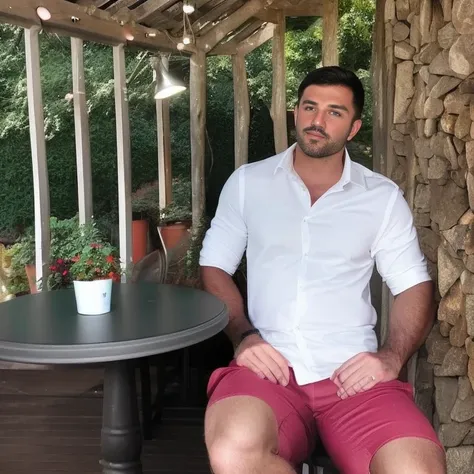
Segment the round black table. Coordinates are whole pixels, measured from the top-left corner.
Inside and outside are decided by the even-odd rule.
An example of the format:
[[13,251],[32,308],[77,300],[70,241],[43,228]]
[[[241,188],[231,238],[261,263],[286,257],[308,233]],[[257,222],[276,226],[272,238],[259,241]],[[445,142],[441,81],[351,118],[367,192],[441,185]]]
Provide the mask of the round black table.
[[140,474],[142,438],[138,413],[134,366],[130,360],[187,347],[211,337],[223,329],[228,321],[228,312],[223,302],[208,293],[190,288],[148,283],[123,283],[113,285],[111,313],[94,316],[77,314],[74,290],[47,291],[32,295],[23,296],[0,304],[0,360],[43,364],[86,364],[105,361],[102,433],[101,440],[102,458],[101,462],[104,474]]

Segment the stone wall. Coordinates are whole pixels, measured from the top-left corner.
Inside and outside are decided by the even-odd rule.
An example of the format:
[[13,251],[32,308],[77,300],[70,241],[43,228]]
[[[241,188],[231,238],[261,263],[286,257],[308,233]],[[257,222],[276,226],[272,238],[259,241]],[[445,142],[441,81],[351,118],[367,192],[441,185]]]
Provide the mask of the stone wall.
[[393,51],[395,83],[392,126],[387,159],[388,173],[403,189],[412,208],[422,247],[429,261],[430,270],[437,283],[438,320],[421,352],[417,372],[417,402],[432,421],[447,451],[449,474],[466,474],[474,471],[474,147],[474,0],[390,0],[385,3],[385,45]]

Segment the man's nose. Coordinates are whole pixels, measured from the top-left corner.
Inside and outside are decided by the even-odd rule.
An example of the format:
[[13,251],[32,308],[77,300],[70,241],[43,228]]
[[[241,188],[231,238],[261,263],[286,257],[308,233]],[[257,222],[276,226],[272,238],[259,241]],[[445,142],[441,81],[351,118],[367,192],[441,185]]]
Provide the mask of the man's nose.
[[318,110],[319,111],[315,111],[312,118],[311,124],[315,126],[319,126],[323,128],[324,128],[325,122],[324,116],[323,112]]

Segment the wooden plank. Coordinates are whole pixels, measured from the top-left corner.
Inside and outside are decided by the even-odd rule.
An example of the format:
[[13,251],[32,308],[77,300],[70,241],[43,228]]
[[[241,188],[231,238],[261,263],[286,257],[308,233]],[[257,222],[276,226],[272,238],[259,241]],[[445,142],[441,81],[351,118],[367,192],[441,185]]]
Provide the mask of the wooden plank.
[[235,169],[248,162],[248,147],[250,119],[250,104],[246,70],[245,57],[241,52],[233,56],[232,60],[233,68],[234,98],[234,142],[235,164]]
[[[123,45],[113,47],[114,76],[115,86],[115,102],[117,145],[118,192],[119,225],[120,257],[124,268],[128,269],[132,262],[132,240],[131,229],[132,225],[131,198],[131,154],[130,131],[128,103],[125,68],[125,54]],[[121,279],[126,281],[126,275]]]
[[[169,99],[160,100],[156,98],[157,137],[158,164],[159,198],[159,202],[160,208],[164,208],[170,204],[172,200],[172,171],[171,156],[170,125]],[[169,61],[166,56],[152,58],[151,64],[154,70],[154,75],[156,78],[162,63],[167,69]]]
[[73,85],[74,107],[75,134],[78,192],[79,222],[83,224],[90,221],[93,213],[92,192],[91,161],[89,129],[89,125],[86,96],[83,57],[83,40],[78,38],[71,38],[71,49],[72,63]]
[[205,138],[206,116],[206,56],[203,51],[199,51],[191,56],[190,65],[190,110],[193,111],[190,118],[191,146],[191,164],[192,186],[192,220],[194,226],[198,226],[204,214],[205,206],[205,184],[204,180],[205,162]]
[[[250,0],[229,16],[220,22],[206,34],[197,40],[197,45],[198,49],[201,49],[206,52],[212,50],[225,36],[238,27],[262,9],[262,4],[260,0]],[[273,0],[266,0],[266,4],[271,4]]]
[[[0,21],[21,26],[41,25],[44,30],[60,34],[111,45],[124,44],[128,41],[133,45],[146,48],[155,51],[176,51],[176,43],[169,38],[164,32],[154,31],[154,37],[148,37],[149,29],[137,24],[128,24],[124,27],[120,25],[118,21],[112,18],[107,12],[65,1],[51,0],[8,0],[0,3]],[[36,14],[36,9],[39,5],[48,9],[51,14],[51,19],[41,23]],[[133,41],[126,38],[130,34],[134,37]],[[79,21],[72,22],[72,17],[78,18]]]
[[263,9],[255,15],[255,16],[263,21],[276,24],[278,21],[277,15],[279,10],[283,11],[285,16],[301,16],[306,17],[310,16],[319,17],[323,17],[324,10],[323,9],[323,2],[326,0],[301,0],[297,3],[286,0],[282,1],[276,0],[269,8]]
[[324,0],[323,7],[323,30],[322,53],[322,58],[323,66],[339,65],[337,33],[338,25],[338,0]]
[[238,31],[237,30],[229,35],[225,42],[218,45],[222,47],[224,50],[233,51],[233,53],[226,53],[229,54],[237,54],[237,49],[240,43],[261,29],[262,22],[261,20],[257,20],[246,25]]
[[286,72],[285,49],[285,30],[286,26],[284,13],[280,10],[278,23],[274,29],[272,59],[273,70],[272,93],[272,104],[271,113],[273,121],[275,149],[277,154],[283,151],[288,147],[287,130],[287,115],[286,92]]
[[[36,276],[37,280],[46,279],[49,273],[50,249],[50,200],[44,126],[44,120],[40,68],[39,27],[35,26],[25,29],[25,45],[27,89],[32,166],[33,173],[34,203],[35,245]],[[41,291],[40,284],[37,291]]]
[[260,29],[241,42],[235,47],[235,43],[229,44],[220,44],[208,54],[215,55],[224,55],[241,54],[246,55],[269,40],[273,37],[275,25],[272,23],[268,23],[265,27]]
[[224,0],[224,1],[212,9],[208,12],[200,16],[196,21],[192,23],[192,28],[195,33],[199,33],[204,34],[207,32],[202,29],[208,25],[209,25],[209,30],[213,28],[212,23],[218,19],[223,15],[232,13],[237,8],[243,4],[243,0]]

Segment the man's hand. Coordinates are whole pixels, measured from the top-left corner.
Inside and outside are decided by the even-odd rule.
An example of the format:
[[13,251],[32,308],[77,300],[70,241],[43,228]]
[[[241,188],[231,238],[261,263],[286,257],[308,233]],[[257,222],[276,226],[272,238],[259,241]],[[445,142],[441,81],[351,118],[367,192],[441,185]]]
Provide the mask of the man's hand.
[[397,356],[393,352],[382,350],[376,353],[365,352],[358,354],[347,361],[339,368],[332,375],[331,379],[338,387],[337,395],[342,399],[370,389],[378,383],[383,382],[387,382],[398,378],[402,365]]
[[261,378],[266,378],[271,382],[280,384],[286,386],[289,381],[289,365],[287,360],[275,349],[258,335],[250,335],[240,343],[235,352],[235,359],[238,366],[244,366],[250,369]]

